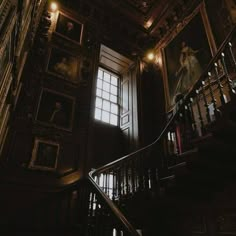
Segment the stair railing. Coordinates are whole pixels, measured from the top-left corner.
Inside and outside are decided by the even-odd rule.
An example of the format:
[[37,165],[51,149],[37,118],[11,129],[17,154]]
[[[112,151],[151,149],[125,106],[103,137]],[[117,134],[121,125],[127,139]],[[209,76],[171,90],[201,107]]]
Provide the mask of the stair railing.
[[126,218],[123,214],[108,197],[99,187],[99,186],[92,181],[88,178],[81,181],[75,193],[78,199],[77,204],[79,224],[80,226],[80,231],[89,236],[100,236],[123,235],[140,236],[136,230]]
[[206,134],[208,129],[209,125],[216,121],[222,114],[221,108],[235,98],[235,94],[234,85],[232,79],[235,75],[236,63],[234,52],[233,44],[236,28],[234,27],[222,44],[215,55],[210,61],[208,65],[195,85],[191,88],[189,93],[179,98],[171,112],[169,120],[156,140],[152,143],[119,159],[105,165],[89,173],[90,180],[98,185],[108,197],[114,201],[120,202],[123,198],[128,198],[137,192],[148,191],[159,193],[160,187],[160,180],[171,179],[175,177],[169,171],[168,167],[181,163],[185,160],[181,158],[181,153],[192,148],[189,140]]

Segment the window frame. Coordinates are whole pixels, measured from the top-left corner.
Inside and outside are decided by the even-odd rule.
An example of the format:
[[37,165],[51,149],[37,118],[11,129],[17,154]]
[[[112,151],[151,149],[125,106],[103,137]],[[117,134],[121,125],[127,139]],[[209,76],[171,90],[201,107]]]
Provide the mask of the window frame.
[[[94,108],[94,112],[93,119],[97,122],[101,122],[101,123],[116,127],[120,127],[120,96],[121,96],[120,92],[121,82],[122,76],[119,74],[110,69],[107,68],[101,65],[99,65],[97,71],[96,79],[95,84],[95,91]],[[111,93],[111,88],[109,92],[106,91],[102,88],[98,88],[97,86],[98,80],[99,70],[102,70],[103,74],[105,72],[109,74],[111,78],[111,76],[113,76],[117,78],[117,85],[112,84],[110,79],[109,85],[117,87],[117,95],[116,95],[113,93]],[[103,101],[107,101],[110,103],[110,111],[107,111],[103,109],[102,104],[100,108],[98,106],[97,108],[96,102],[97,98],[101,98],[102,102],[103,105]],[[102,94],[101,95],[97,95],[97,90],[100,89],[102,93],[103,92],[103,91],[109,93],[109,99],[105,98],[102,97]],[[109,121],[104,121],[102,118],[102,111],[108,112],[109,114]],[[113,112],[111,112],[111,105],[113,104],[117,106],[117,114],[116,114]],[[117,117],[117,123],[115,124],[111,122],[111,117],[110,119],[111,114]],[[96,118],[96,109],[100,109],[101,110],[100,119],[98,118]],[[117,100],[116,102],[115,102],[110,99],[110,95],[116,96]],[[101,78],[103,82],[104,80],[104,76]],[[109,82],[104,81],[107,83]]]

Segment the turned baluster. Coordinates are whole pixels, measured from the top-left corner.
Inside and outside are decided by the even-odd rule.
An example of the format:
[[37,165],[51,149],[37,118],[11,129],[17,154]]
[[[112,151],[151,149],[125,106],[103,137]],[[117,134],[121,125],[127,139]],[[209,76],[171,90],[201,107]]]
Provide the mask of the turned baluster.
[[128,195],[130,191],[129,182],[129,166],[127,162],[125,165],[125,179],[126,191],[126,195]]
[[196,92],[196,103],[198,112],[199,118],[201,129],[202,134],[206,133],[205,132],[204,122],[203,121],[202,114],[200,106],[200,103],[199,90],[194,91]]
[[181,137],[182,151],[187,150],[189,149],[190,145],[190,139],[192,136],[192,131],[193,133],[192,126],[191,112],[187,104],[185,104],[184,107],[184,126]]
[[142,191],[143,187],[143,167],[141,163],[141,155],[140,153],[137,159],[137,168],[138,174],[137,172],[138,180],[138,190],[141,191]]
[[91,210],[92,206],[91,208],[92,204],[91,206],[92,198],[92,193],[93,192],[89,193],[89,197],[88,208],[88,216],[91,216],[91,212],[93,212]]
[[141,190],[145,191],[148,185],[147,176],[147,171],[145,168],[143,171],[142,179],[143,185],[143,189]]
[[151,153],[150,155],[151,150],[150,149],[146,149],[143,154],[144,166],[143,164],[144,172],[144,189],[147,190],[149,189],[150,180],[150,176],[149,169],[146,164],[147,160],[150,160],[151,156]]
[[202,92],[203,96],[204,104],[206,111],[206,119],[209,124],[211,121],[209,108],[209,104],[208,104],[206,95],[205,90],[205,81],[202,80],[201,83]]
[[233,89],[232,80],[230,78],[226,64],[225,59],[225,54],[223,53],[221,53],[221,57],[223,66],[223,69],[225,74],[228,87],[229,91],[230,98],[231,98],[232,100],[233,96],[235,96],[235,90]]
[[120,197],[122,198],[124,194],[124,179],[123,170],[123,166],[121,163],[120,168]]
[[136,188],[135,186],[135,192],[138,192],[140,188],[140,184],[139,186],[140,182],[139,175],[139,159],[138,156],[135,160],[135,184]]
[[148,174],[147,173],[148,179],[148,189],[152,189],[153,187],[152,171],[152,170],[150,167],[147,172]]
[[117,177],[117,172],[115,172],[115,168],[112,173],[113,178],[112,179],[113,183],[112,184],[112,200],[114,201],[117,194],[117,187],[116,182],[117,184],[116,177],[117,179],[116,175]]
[[110,199],[111,196],[110,193],[111,195],[110,190],[111,192],[110,185],[110,173],[109,170],[106,174],[106,193]]
[[159,184],[159,173],[158,168],[155,168],[155,182],[156,184],[154,185],[158,186]]
[[130,179],[131,184],[131,188],[130,190],[133,195],[135,191],[135,160],[131,160],[130,163],[130,175],[131,181]]
[[224,105],[226,103],[225,96],[223,90],[223,86],[220,80],[219,72],[218,68],[218,64],[216,63],[214,63],[214,73],[217,81],[218,89],[220,93],[220,100],[222,105]]
[[189,101],[188,106],[190,110],[191,117],[192,123],[192,127],[194,132],[194,136],[197,132],[197,127],[195,117],[193,110],[193,101],[194,101],[192,97],[189,99]]
[[211,79],[212,75],[211,72],[208,72],[208,77],[207,77],[209,88],[211,99],[211,101],[213,105],[214,111],[214,113],[217,117],[217,115],[219,112],[217,108],[217,105],[216,100],[214,96],[213,90],[211,84]]
[[121,169],[120,166],[117,170],[117,181],[116,179],[117,185],[117,191],[118,199],[122,198],[121,197],[121,183],[122,185],[121,180]]
[[105,193],[106,193],[106,177],[105,173],[101,174],[103,175],[103,184],[102,188]]
[[91,194],[90,207],[90,214],[88,215],[93,216],[95,215],[94,207],[94,203],[95,199],[96,198],[95,193],[92,192]]
[[232,44],[230,41],[228,44],[231,58],[233,62],[234,66],[235,68],[236,66],[236,62],[234,54],[232,48]]
[[104,183],[104,191],[107,195],[107,176],[106,172],[103,173]]

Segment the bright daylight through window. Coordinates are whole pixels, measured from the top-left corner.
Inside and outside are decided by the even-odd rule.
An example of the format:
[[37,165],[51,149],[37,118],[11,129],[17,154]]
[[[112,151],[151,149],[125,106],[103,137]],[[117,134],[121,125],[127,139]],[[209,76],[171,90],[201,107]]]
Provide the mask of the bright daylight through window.
[[119,77],[116,75],[103,69],[104,68],[99,68],[98,73],[96,91],[95,113],[95,119],[98,120],[108,123],[112,125],[118,126],[118,116],[119,112],[118,99],[118,93]]

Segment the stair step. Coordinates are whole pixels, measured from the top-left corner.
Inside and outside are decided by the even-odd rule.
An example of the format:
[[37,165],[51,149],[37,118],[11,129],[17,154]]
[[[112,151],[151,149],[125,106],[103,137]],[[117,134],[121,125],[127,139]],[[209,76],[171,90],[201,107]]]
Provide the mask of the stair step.
[[194,149],[189,150],[182,153],[181,154],[173,155],[168,158],[169,165],[168,170],[180,168],[187,164],[186,163],[186,162],[197,159],[198,153],[198,148],[194,148]]
[[222,119],[218,120],[209,126],[208,127],[207,129],[211,132],[213,136],[220,138],[225,140],[225,138],[228,140],[232,139],[232,141],[235,140],[236,132],[236,121],[233,121],[229,119]]
[[168,170],[173,170],[178,169],[184,167],[186,167],[187,163],[185,162],[180,162],[180,163],[173,165],[169,167],[168,166]]
[[230,119],[236,121],[236,99],[232,99],[232,100],[223,106],[219,108],[220,112],[221,112],[222,116]]
[[[209,159],[219,159],[236,161],[236,158],[234,158],[236,155],[236,149],[232,149],[232,143],[219,136],[219,137],[211,133],[197,139],[193,140],[194,144],[198,149],[200,159],[202,157]],[[235,143],[235,137],[231,138],[230,138],[233,143]]]

